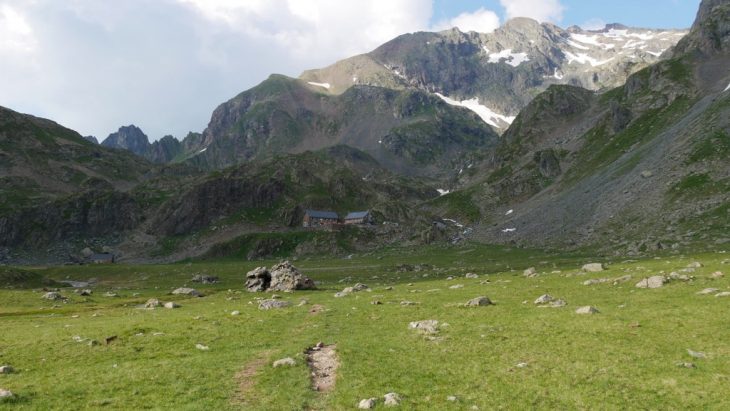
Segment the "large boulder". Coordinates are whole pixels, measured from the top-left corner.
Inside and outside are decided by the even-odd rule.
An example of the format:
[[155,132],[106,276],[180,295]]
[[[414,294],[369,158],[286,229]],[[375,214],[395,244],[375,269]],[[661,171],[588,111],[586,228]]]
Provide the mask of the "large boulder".
[[635,285],[638,288],[646,288],[653,289],[663,287],[666,282],[665,276],[654,276],[647,278],[643,279]]
[[246,280],[245,287],[247,291],[252,292],[259,292],[266,291],[269,287],[271,283],[271,275],[266,267],[258,267],[253,270],[249,271],[246,275]]
[[270,271],[271,275],[271,279],[270,290],[275,291],[286,291],[301,290],[316,289],[314,281],[304,275],[295,267],[290,262],[286,261],[279,264],[272,266]]

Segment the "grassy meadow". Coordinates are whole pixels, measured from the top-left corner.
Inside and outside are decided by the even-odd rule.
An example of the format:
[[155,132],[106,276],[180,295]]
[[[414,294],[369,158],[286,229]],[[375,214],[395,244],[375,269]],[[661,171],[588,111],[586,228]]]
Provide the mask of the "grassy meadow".
[[[0,365],[11,365],[16,372],[0,376],[0,387],[14,392],[15,398],[0,402],[0,409],[27,410],[77,409],[276,410],[355,410],[360,399],[378,397],[377,409],[384,409],[383,394],[396,391],[402,398],[399,408],[412,410],[571,409],[730,409],[730,298],[695,294],[708,286],[730,292],[730,254],[663,255],[639,260],[612,259],[475,245],[452,248],[391,249],[350,258],[309,258],[292,263],[318,282],[319,290],[278,294],[293,305],[285,309],[261,311],[255,299],[269,294],[251,294],[242,289],[246,272],[259,265],[271,266],[278,261],[216,261],[144,266],[125,264],[36,268],[31,270],[53,280],[96,280],[91,297],[81,297],[70,288],[61,289],[68,302],[43,301],[40,288],[0,288]],[[303,351],[320,341],[335,345],[340,364],[334,389],[326,394],[313,391]],[[659,289],[637,289],[634,284],[648,276],[680,270],[697,260],[704,265],[689,273],[692,281],[673,281]],[[409,329],[409,322],[430,319],[447,324],[430,337]],[[539,308],[532,302],[543,293],[567,300],[566,308]],[[139,309],[149,297],[179,303],[180,309]],[[334,293],[360,281],[372,289],[335,299]],[[168,295],[171,290],[188,285],[206,294],[201,298]],[[462,304],[477,296],[488,296],[496,305],[466,309]],[[219,284],[202,285],[189,282],[195,273],[220,276]],[[629,282],[582,285],[592,278],[615,278],[631,274]],[[592,262],[604,262],[608,270],[596,273],[581,273],[580,266]],[[601,311],[593,315],[577,315],[574,309],[589,304]],[[272,368],[273,360],[294,357],[296,366]],[[528,279],[521,274],[530,266],[541,275]],[[687,349],[704,353],[706,358],[693,358]],[[715,271],[725,272],[725,277],[711,278]],[[310,313],[315,305],[322,305],[321,312]],[[480,278],[465,278],[466,273],[477,273]],[[112,335],[118,337],[107,345],[104,340]]]

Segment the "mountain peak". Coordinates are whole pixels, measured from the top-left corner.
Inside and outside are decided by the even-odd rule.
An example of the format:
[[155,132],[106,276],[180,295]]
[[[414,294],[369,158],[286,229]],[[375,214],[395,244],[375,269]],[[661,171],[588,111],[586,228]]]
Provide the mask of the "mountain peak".
[[101,145],[112,148],[126,149],[140,156],[147,152],[150,145],[148,137],[140,128],[132,124],[131,125],[120,127],[117,132],[110,134],[101,144]]
[[726,0],[703,0],[701,4],[695,21],[688,35],[677,44],[676,51],[679,53],[684,53],[698,51],[707,54],[714,54],[720,52],[727,51],[730,47],[730,3]]

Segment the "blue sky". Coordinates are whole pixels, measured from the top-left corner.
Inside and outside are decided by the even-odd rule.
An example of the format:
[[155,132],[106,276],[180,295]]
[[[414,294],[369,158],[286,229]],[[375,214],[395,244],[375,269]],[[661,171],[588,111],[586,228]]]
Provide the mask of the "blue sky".
[[[699,6],[701,0],[560,0],[564,8],[563,17],[558,25],[562,27],[568,27],[572,25],[582,25],[587,22],[600,20],[606,23],[621,23],[628,26],[652,28],[687,28],[691,26]],[[505,13],[498,0],[435,0],[434,4],[432,22],[450,19],[464,12],[471,12],[480,8],[490,9],[498,14],[503,22],[506,18]]]

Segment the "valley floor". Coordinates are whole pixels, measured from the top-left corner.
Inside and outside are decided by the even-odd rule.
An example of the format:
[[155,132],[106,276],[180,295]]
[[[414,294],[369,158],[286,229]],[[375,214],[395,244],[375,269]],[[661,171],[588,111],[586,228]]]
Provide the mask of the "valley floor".
[[[45,301],[40,290],[0,289],[0,365],[11,365],[16,371],[0,377],[0,388],[12,391],[16,397],[0,402],[0,409],[172,409],[323,410],[356,409],[361,399],[377,398],[376,409],[384,409],[383,396],[392,391],[401,397],[400,409],[730,409],[727,388],[730,384],[730,297],[714,296],[730,289],[730,255],[723,253],[658,257],[629,261],[475,245],[457,248],[393,249],[349,259],[306,259],[292,262],[320,285],[318,290],[279,294],[293,305],[279,310],[259,310],[257,299],[271,294],[251,294],[242,289],[246,272],[258,265],[271,266],[275,261],[250,262],[224,261],[205,263],[139,266],[127,265],[50,267],[33,269],[51,279],[83,281],[96,278],[92,296],[82,297],[69,288],[60,290],[68,302]],[[334,346],[339,364],[331,392],[313,391],[304,351],[320,342]],[[691,277],[689,281],[676,280],[656,289],[636,289],[635,284],[644,278],[673,272]],[[438,332],[426,335],[408,327],[412,321],[439,320]],[[545,293],[568,302],[564,308],[541,308],[533,301]],[[149,298],[178,302],[178,309],[140,309]],[[206,294],[202,298],[171,296],[170,291],[185,284]],[[189,282],[195,273],[220,276],[219,284],[202,285]],[[462,304],[477,296],[488,296],[496,305],[468,308]],[[334,298],[334,293],[360,282],[372,289]],[[592,273],[581,272],[584,263],[604,262],[608,270]],[[601,313],[580,316],[574,310],[585,305],[595,306]],[[294,358],[294,366],[271,367],[275,359]],[[539,275],[528,279],[522,273],[531,266]],[[587,280],[604,278],[611,280],[584,286]],[[708,295],[696,294],[707,287],[718,289]],[[701,262],[702,267],[686,269],[693,262]],[[106,337],[117,336],[106,345]]]

